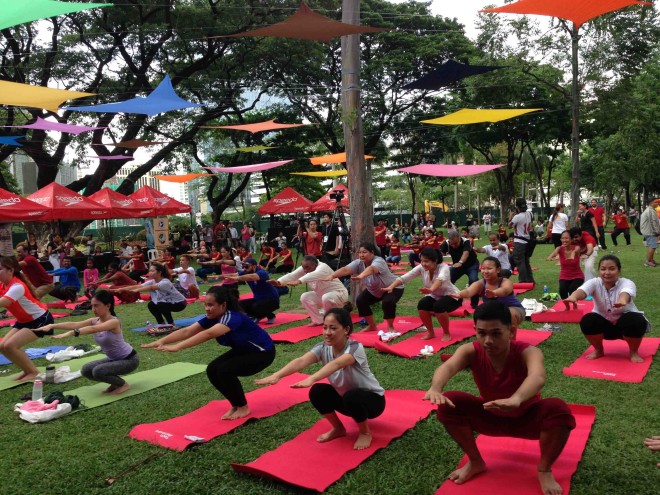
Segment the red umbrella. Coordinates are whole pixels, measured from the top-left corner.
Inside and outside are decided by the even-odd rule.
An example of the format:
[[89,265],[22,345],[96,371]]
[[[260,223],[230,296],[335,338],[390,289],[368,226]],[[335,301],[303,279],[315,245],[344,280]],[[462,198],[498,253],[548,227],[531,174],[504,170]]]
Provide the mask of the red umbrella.
[[138,206],[145,208],[150,208],[154,210],[152,216],[163,216],[182,213],[190,213],[192,209],[190,205],[179,202],[155,189],[147,185],[145,185],[129,196],[127,197],[134,200]]
[[154,209],[138,205],[135,200],[108,188],[104,188],[89,196],[89,198],[97,202],[107,208],[111,208],[112,218],[143,218],[155,216]]
[[258,209],[258,213],[261,215],[288,213],[297,213],[310,211],[311,201],[300,194],[291,187],[286,187],[286,188]]
[[3,189],[0,189],[0,222],[27,221],[40,221],[46,219],[48,214],[48,209],[28,199],[21,197]]
[[86,197],[54,182],[29,195],[28,199],[37,203],[49,211],[45,218],[39,220],[92,220],[110,218],[112,217],[111,210]]
[[[328,211],[335,210],[338,204],[347,209],[349,208],[348,188],[342,184],[338,184],[337,186],[333,187],[323,196],[315,202],[310,206],[310,211]],[[334,199],[329,196],[334,192],[332,191],[343,190],[344,196],[339,203]]]

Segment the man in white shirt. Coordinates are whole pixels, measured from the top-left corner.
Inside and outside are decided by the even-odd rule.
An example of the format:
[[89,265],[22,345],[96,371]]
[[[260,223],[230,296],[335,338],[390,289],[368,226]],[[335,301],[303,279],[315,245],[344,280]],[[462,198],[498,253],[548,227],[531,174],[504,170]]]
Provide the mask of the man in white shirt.
[[348,291],[338,279],[327,280],[335,271],[326,264],[318,261],[317,257],[310,255],[305,255],[299,268],[277,280],[268,281],[277,286],[293,286],[307,283],[311,291],[302,294],[300,300],[307,311],[312,321],[309,326],[323,325],[323,318],[320,311],[321,307],[324,313],[334,307],[342,307],[349,299]]
[[475,247],[474,251],[478,253],[484,253],[488,256],[494,257],[499,260],[501,267],[500,275],[506,278],[510,278],[511,274],[511,265],[509,259],[509,250],[507,246],[501,243],[497,234],[492,232],[489,236],[489,240],[490,244],[485,246],[482,248]]
[[644,266],[649,267],[656,267],[657,265],[654,259],[655,252],[658,246],[658,242],[660,235],[660,222],[655,208],[658,206],[658,199],[651,199],[648,201],[648,205],[640,217],[640,227],[641,233],[644,237],[644,241],[647,248],[646,258]]
[[532,249],[530,243],[535,242],[530,239],[530,235],[532,220],[532,213],[527,211],[527,204],[524,198],[518,198],[516,201],[516,215],[511,214],[509,224],[514,230],[514,242],[513,259],[519,272],[519,282],[535,282],[533,276],[530,263],[530,258]]

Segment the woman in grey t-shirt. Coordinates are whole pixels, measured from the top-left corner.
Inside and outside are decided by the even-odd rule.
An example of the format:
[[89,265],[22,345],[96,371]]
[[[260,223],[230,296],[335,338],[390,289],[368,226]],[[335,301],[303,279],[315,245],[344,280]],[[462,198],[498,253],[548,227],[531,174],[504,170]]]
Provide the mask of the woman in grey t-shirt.
[[352,280],[360,281],[363,289],[356,299],[358,314],[366,320],[368,325],[363,331],[377,331],[371,306],[381,301],[384,317],[387,322],[387,332],[395,332],[394,319],[396,315],[396,305],[403,294],[403,285],[390,292],[383,290],[398,279],[390,270],[385,260],[381,257],[376,255],[377,249],[373,243],[362,243],[358,250],[358,258],[347,265],[334,272],[331,279],[351,276]]
[[[357,424],[359,432],[353,448],[359,450],[369,448],[372,440],[367,420],[380,416],[385,409],[385,400],[384,391],[370,370],[364,349],[361,343],[349,339],[353,326],[349,313],[341,308],[332,308],[326,313],[323,323],[323,341],[302,356],[292,361],[275,373],[265,378],[254,381],[261,385],[269,385],[277,383],[280,379],[302,370],[319,361],[323,364],[322,368],[306,379],[292,385],[293,389],[311,387],[309,392],[310,402],[329,421],[331,429],[318,437],[317,442],[327,442],[346,435],[346,430],[336,412],[351,417]],[[329,379],[329,383],[315,383],[325,378]]]

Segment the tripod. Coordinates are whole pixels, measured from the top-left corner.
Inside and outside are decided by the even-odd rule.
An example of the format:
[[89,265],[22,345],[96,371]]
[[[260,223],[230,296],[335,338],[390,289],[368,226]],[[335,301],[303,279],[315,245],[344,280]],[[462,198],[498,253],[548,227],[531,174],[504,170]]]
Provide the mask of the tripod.
[[[350,247],[349,243],[350,235],[344,212],[344,208],[341,203],[341,199],[337,199],[335,208],[333,212],[329,231],[325,232],[326,227],[324,225],[324,240],[322,249],[328,265],[336,270],[340,268],[342,260],[350,260]],[[336,257],[336,266],[332,266],[335,260],[334,255],[329,255],[327,251],[329,247],[328,243],[332,230],[336,228],[338,231],[336,237],[342,244]]]

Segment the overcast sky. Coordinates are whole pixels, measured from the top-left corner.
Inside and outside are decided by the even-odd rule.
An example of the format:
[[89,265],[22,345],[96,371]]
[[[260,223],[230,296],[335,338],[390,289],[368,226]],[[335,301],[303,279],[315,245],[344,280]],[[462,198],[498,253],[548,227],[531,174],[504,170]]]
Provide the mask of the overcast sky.
[[[495,5],[499,6],[505,3],[501,0],[432,0],[431,5],[432,14],[450,18],[455,18],[461,23],[465,25],[467,35],[473,40],[476,34],[475,27],[475,21],[477,17],[478,11],[487,5]],[[407,0],[388,0],[393,3],[403,3]]]

